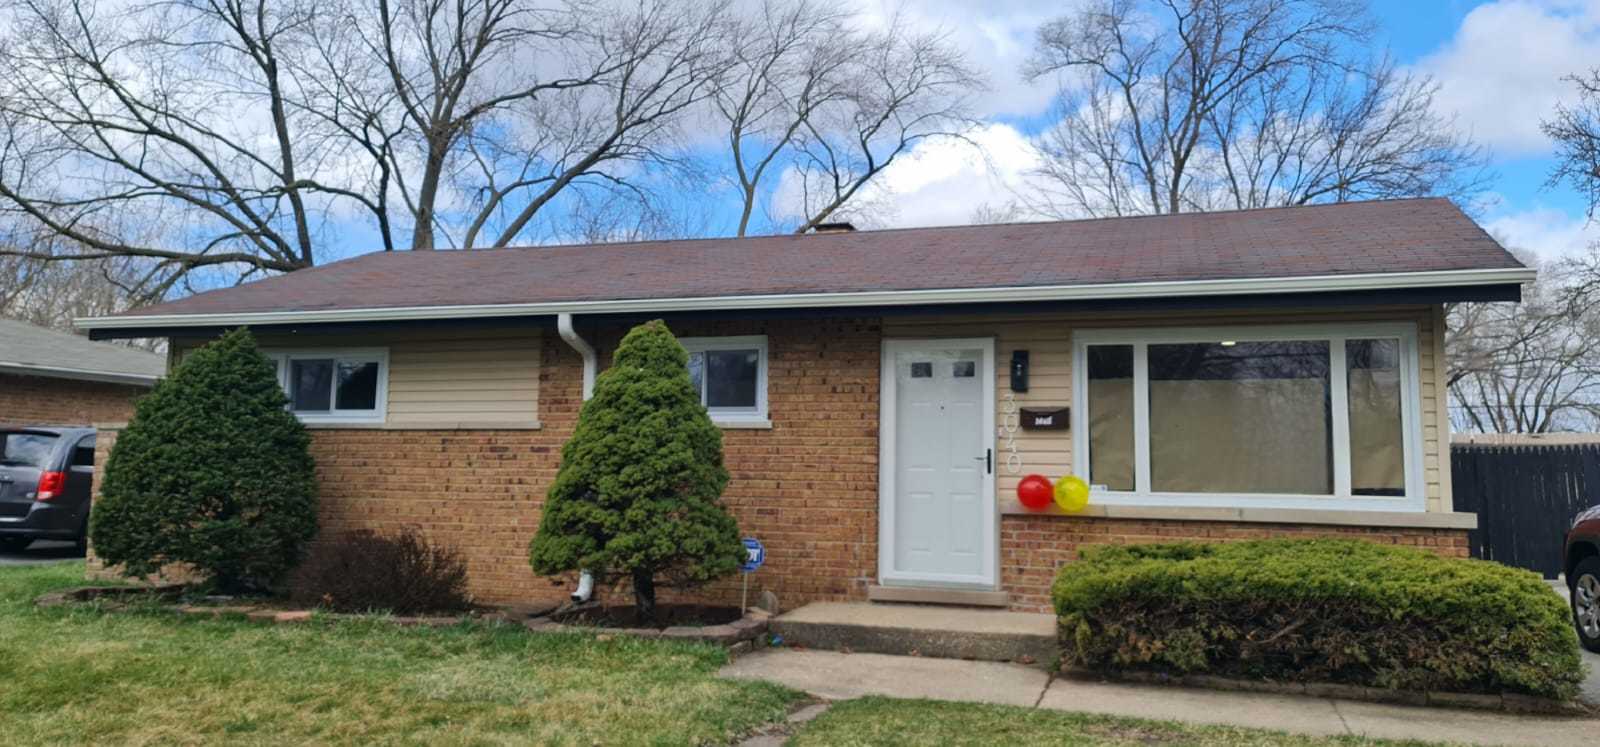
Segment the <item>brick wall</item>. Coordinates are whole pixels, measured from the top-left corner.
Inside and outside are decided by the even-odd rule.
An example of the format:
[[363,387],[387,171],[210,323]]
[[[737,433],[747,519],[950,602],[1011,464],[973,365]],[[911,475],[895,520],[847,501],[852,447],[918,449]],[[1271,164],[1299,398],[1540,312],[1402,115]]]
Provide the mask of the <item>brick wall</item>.
[[132,414],[134,401],[149,391],[147,387],[46,377],[0,374],[0,424],[19,425],[70,425],[85,426],[97,423],[126,421]]
[[[861,598],[876,572],[877,436],[879,329],[875,319],[705,324],[674,329],[681,336],[757,334],[769,335],[769,406],[772,429],[724,430],[725,457],[732,479],[724,498],[745,533],[761,537],[769,549],[769,561],[751,581],[751,590],[771,589],[790,605],[803,600]],[[565,597],[569,585],[533,575],[527,561],[527,546],[539,523],[539,506],[558,466],[560,448],[571,433],[581,401],[581,360],[553,334],[545,340],[540,385],[539,430],[315,430],[313,450],[322,487],[320,517],[326,538],[357,527],[391,531],[408,525],[460,548],[468,562],[471,592],[481,601],[510,603]],[[703,594],[722,601],[737,600],[738,579],[726,580]],[[614,348],[624,330],[618,328],[592,335],[604,357]]]
[[[101,428],[97,433],[95,465],[105,465],[120,431]],[[105,565],[95,554],[91,542],[86,559],[87,568],[86,577],[92,580],[113,578],[118,575],[107,569]],[[96,469],[91,482],[91,500],[98,500],[104,473],[104,469]]]
[[1075,559],[1080,546],[1153,542],[1196,541],[1216,542],[1289,537],[1337,537],[1363,539],[1375,542],[1416,547],[1450,557],[1469,557],[1466,530],[1325,526],[1312,525],[1091,518],[1009,515],[1002,517],[1000,542],[1002,587],[1010,593],[1013,610],[1042,611],[1050,610],[1050,587],[1060,566]]

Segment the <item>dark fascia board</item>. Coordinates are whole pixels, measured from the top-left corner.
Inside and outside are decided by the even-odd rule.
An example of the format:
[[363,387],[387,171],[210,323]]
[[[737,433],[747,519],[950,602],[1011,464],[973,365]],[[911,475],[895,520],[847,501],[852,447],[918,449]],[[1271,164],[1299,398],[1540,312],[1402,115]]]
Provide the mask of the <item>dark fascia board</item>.
[[[688,311],[646,314],[627,313],[574,315],[581,326],[631,324],[652,319],[691,321],[741,319],[798,319],[920,316],[954,314],[1014,314],[1117,312],[1191,312],[1260,309],[1300,309],[1422,305],[1463,302],[1521,302],[1521,285],[1513,283],[1502,284],[1308,293],[1273,293],[1230,296],[1168,297],[1093,300],[879,306]],[[445,319],[419,319],[396,321],[342,322],[258,325],[250,329],[260,334],[344,334],[397,329],[472,329],[490,326],[554,329],[554,315]],[[142,327],[138,328],[93,328],[88,331],[91,340],[170,337],[208,338],[223,334],[227,327]]]

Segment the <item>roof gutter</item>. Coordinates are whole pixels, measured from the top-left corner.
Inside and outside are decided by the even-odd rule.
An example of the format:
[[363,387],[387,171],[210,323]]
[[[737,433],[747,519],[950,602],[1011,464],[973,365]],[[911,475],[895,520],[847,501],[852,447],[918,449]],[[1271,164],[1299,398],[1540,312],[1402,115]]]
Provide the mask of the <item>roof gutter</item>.
[[182,314],[126,315],[76,319],[75,326],[85,329],[242,326],[274,324],[419,320],[558,315],[565,313],[594,314],[792,308],[843,308],[867,306],[918,305],[1124,299],[1144,297],[1193,297],[1284,293],[1307,293],[1517,284],[1533,281],[1536,271],[1525,267],[1401,273],[1377,273],[1279,278],[1245,278],[1186,281],[1150,281],[1129,283],[753,295],[469,305]]
[[152,386],[160,380],[160,376],[96,370],[69,368],[10,362],[0,362],[0,373],[51,378],[146,386]]
[[569,313],[559,313],[557,320],[557,330],[562,339],[581,355],[583,363],[582,398],[585,402],[592,398],[597,371],[597,355],[595,349],[574,330],[573,323],[573,315]]

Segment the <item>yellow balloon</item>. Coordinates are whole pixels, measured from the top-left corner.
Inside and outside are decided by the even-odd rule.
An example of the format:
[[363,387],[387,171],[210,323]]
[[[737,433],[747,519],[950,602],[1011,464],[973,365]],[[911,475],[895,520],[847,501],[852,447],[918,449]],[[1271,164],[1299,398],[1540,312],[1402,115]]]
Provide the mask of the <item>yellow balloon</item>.
[[1056,482],[1054,488],[1054,501],[1062,510],[1068,513],[1076,513],[1082,511],[1088,504],[1090,490],[1088,484],[1080,478],[1075,476],[1066,476]]

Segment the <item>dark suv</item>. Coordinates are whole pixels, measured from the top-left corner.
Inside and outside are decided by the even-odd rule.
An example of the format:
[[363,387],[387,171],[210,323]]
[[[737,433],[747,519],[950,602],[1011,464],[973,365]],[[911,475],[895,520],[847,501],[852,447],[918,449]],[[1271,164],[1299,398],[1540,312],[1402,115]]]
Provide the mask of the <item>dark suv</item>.
[[1566,537],[1565,550],[1565,567],[1575,624],[1582,645],[1589,650],[1600,653],[1600,505],[1580,513],[1575,517]]
[[0,431],[0,551],[14,552],[23,550],[36,539],[73,540],[81,547],[85,545],[94,465],[96,430],[88,428],[56,427],[2,427]]

